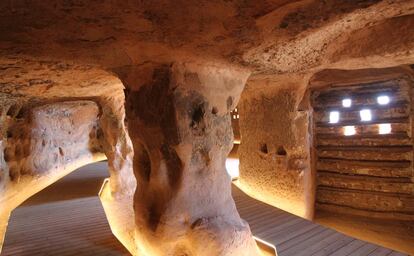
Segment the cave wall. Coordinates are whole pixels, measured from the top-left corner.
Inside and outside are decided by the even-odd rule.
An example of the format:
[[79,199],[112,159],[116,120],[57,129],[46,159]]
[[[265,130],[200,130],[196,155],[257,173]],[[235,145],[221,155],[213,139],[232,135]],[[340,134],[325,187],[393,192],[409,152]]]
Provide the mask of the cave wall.
[[[413,220],[414,187],[413,182],[412,117],[412,102],[413,74],[411,69],[407,67],[380,69],[374,70],[370,69],[351,71],[327,70],[315,75],[310,82],[310,90],[314,91],[313,114],[314,112],[315,168],[317,189],[316,198],[316,211],[327,211],[336,213],[357,215],[366,217],[396,220]],[[338,104],[333,95],[350,95],[355,105],[356,110],[363,108],[371,108],[373,115],[373,124],[364,124],[355,118],[356,114],[352,106],[349,111],[339,108],[343,112],[338,127],[324,125],[323,112],[325,108]],[[355,125],[357,132],[356,136],[342,137],[341,122],[345,122],[349,125]],[[392,127],[391,135],[378,134],[376,122],[390,123]],[[375,96],[387,94],[391,100],[389,104],[384,106],[375,106]]]
[[[11,105],[3,116],[2,124],[4,127],[5,133],[2,141],[5,145],[4,156],[4,170],[7,192],[10,186],[22,186],[27,187],[28,183],[32,182],[37,185],[37,179],[43,176],[49,178],[54,175],[56,171],[64,170],[70,166],[75,164],[77,160],[93,158],[95,153],[102,151],[99,144],[98,122],[99,108],[95,102],[91,101],[78,101],[72,101],[48,103],[32,103],[20,105]],[[9,194],[5,193],[2,198],[8,198]]]
[[238,107],[240,112],[240,120],[241,144],[239,148],[240,164],[240,176],[238,182],[242,189],[255,198],[305,218],[312,218],[313,212],[313,184],[310,163],[310,151],[311,141],[309,131],[309,113],[298,109],[304,90],[304,86],[307,76],[289,77],[285,80],[273,81],[255,81],[248,83],[248,86],[254,85],[263,87],[260,92],[246,88]]
[[5,159],[9,167],[9,175],[11,182],[19,182],[25,175],[32,176],[41,176],[54,169],[58,169],[83,155],[100,151],[98,137],[98,119],[99,109],[96,103],[89,101],[72,101],[48,104],[34,107],[28,114],[27,118],[24,118],[24,114],[19,118],[20,113],[17,113],[7,130],[8,142],[5,151]]
[[11,211],[29,197],[81,166],[104,159],[99,140],[99,118],[100,111],[98,106],[94,101],[79,100],[77,101],[53,102],[49,103],[41,102],[25,102],[15,101],[13,105],[9,105],[3,109],[1,122],[3,133],[1,143],[4,147],[4,154],[1,159],[1,169],[2,174],[0,200],[0,224],[2,224],[0,236],[4,234]]
[[0,93],[0,142],[2,149],[0,156],[0,237],[4,236],[11,211],[28,198],[81,166],[108,158],[108,166],[111,174],[114,178],[114,189],[121,194],[129,192],[119,189],[119,183],[132,184],[136,180],[128,174],[129,152],[129,138],[123,125],[124,101],[123,85],[116,76],[99,68],[63,61],[6,58],[0,61],[0,78],[1,82]]
[[[280,76],[276,79],[262,79],[249,81],[239,104],[241,143],[238,150],[240,161],[240,176],[237,184],[247,193],[258,199],[282,209],[307,218],[313,218],[316,204],[321,209],[341,213],[345,212],[362,216],[397,219],[412,219],[407,212],[411,212],[412,196],[412,165],[392,172],[386,168],[371,168],[371,173],[358,173],[366,176],[357,176],[356,172],[351,177],[341,178],[317,177],[313,124],[314,115],[311,103],[311,91],[317,88],[329,87],[333,84],[346,85],[387,81],[399,81],[404,84],[412,84],[412,70],[408,65],[390,68],[345,70],[325,70],[312,74]],[[328,192],[320,190],[316,195],[317,184],[343,188],[358,189],[363,191]],[[357,172],[364,172],[369,167],[358,167]],[[411,97],[411,92],[405,91],[406,96]],[[315,202],[317,194],[320,202]],[[388,159],[393,157],[391,151]],[[401,115],[404,113],[397,113],[393,115]]]
[[[306,132],[309,128],[309,111],[300,107],[309,74],[328,68],[348,69],[392,66],[414,63],[414,34],[410,33],[414,20],[414,0],[378,1],[344,1],[340,0],[326,1],[306,0],[296,1],[276,0],[211,2],[207,1],[118,1],[58,0],[54,3],[7,0],[0,2],[1,15],[0,20],[0,92],[5,94],[5,98],[12,98],[16,95],[59,98],[62,102],[66,97],[108,97],[97,105],[101,106],[102,150],[107,155],[111,179],[103,197],[108,204],[121,203],[133,212],[129,197],[134,193],[136,182],[132,174],[132,146],[124,123],[123,96],[119,79],[107,73],[121,71],[127,67],[141,66],[154,61],[165,63],[190,60],[207,61],[228,65],[242,66],[255,76],[268,75],[274,78],[250,81],[241,103],[240,116],[242,123],[244,111],[246,123],[241,127],[246,143],[241,145],[241,173],[240,184],[254,197],[307,218],[312,217],[313,187],[309,148],[311,140]],[[44,174],[48,171],[19,167],[27,162],[23,159],[23,163],[15,164],[19,168],[10,170],[4,159],[0,159],[0,191],[7,191],[11,178],[21,182],[32,172]],[[209,87],[202,93],[215,95],[229,84],[212,79]],[[135,83],[144,80],[149,74],[134,74]],[[30,196],[25,187],[21,192],[21,198]],[[0,147],[8,147],[4,134]],[[18,149],[13,153],[28,154],[25,146],[22,153]],[[47,182],[38,184],[49,184],[55,180],[52,176]],[[264,117],[263,111],[273,118]],[[117,227],[111,225],[115,234]],[[53,175],[62,175],[57,170]],[[263,123],[267,130],[261,128]],[[56,149],[59,158],[61,153]]]

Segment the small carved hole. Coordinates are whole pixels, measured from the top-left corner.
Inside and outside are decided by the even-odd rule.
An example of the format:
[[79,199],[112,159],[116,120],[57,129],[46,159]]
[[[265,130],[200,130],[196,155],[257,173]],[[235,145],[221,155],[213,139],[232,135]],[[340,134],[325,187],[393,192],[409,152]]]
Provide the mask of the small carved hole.
[[8,110],[7,113],[8,116],[13,117],[13,114],[15,110],[12,105]]
[[195,123],[199,123],[202,119],[204,116],[204,110],[202,106],[203,105],[198,106],[194,111],[192,117],[192,121]]
[[212,110],[212,114],[216,115],[218,113],[218,109],[215,107],[213,107]]
[[283,146],[279,146],[277,150],[277,155],[282,156],[286,156],[287,154],[287,153]]
[[229,96],[227,99],[226,104],[227,102],[227,109],[230,110],[231,110],[233,103],[233,97]]
[[260,145],[260,151],[263,153],[268,154],[268,148],[266,143],[264,143]]
[[17,119],[20,119],[24,117],[24,111],[23,110],[19,110],[19,111],[16,116]]
[[64,153],[62,148],[60,146],[59,149],[59,154],[62,156],[64,156]]
[[150,157],[147,150],[146,150],[144,146],[140,144],[136,151],[136,156],[135,158],[137,162],[138,167],[138,171],[141,177],[147,182],[150,180],[151,170],[151,162]]

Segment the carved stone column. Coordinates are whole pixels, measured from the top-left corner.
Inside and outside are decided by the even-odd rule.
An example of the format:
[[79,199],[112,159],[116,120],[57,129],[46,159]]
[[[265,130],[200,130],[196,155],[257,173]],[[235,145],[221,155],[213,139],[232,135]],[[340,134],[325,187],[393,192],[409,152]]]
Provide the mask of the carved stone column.
[[192,63],[176,63],[172,65],[149,64],[139,68],[139,74],[134,75],[136,83],[132,80],[125,81],[128,88],[126,92],[126,110],[128,129],[134,148],[133,170],[137,180],[137,188],[134,198],[134,206],[136,230],[135,239],[140,255],[195,255],[199,256],[226,255],[246,255],[250,256],[258,254],[257,248],[247,223],[240,218],[231,195],[231,181],[225,170],[225,160],[233,145],[233,136],[229,112],[236,106],[249,73],[245,70],[226,66],[216,66]]

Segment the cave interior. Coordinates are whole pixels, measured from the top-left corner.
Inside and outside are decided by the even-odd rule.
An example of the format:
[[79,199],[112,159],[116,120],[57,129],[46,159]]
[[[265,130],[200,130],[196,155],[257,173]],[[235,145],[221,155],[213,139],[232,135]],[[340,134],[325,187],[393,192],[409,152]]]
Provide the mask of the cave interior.
[[[414,92],[414,0],[331,0],[183,1],[60,0],[48,1],[4,0],[0,4],[0,249],[4,255],[47,255],[47,249],[54,255],[53,246],[28,254],[10,247],[9,237],[17,237],[16,222],[29,233],[31,226],[22,220],[38,220],[28,208],[50,201],[62,201],[62,206],[91,188],[97,209],[107,226],[108,238],[118,242],[115,252],[99,252],[94,255],[189,256],[276,255],[414,255],[414,168],[413,164]],[[105,174],[94,175],[89,166],[82,176],[71,176],[94,162]],[[81,255],[74,245],[67,255]],[[15,221],[20,212],[27,212],[21,220]],[[15,242],[12,246],[24,246],[24,242]],[[82,252],[94,251],[85,245]],[[66,181],[80,185],[70,187]]]

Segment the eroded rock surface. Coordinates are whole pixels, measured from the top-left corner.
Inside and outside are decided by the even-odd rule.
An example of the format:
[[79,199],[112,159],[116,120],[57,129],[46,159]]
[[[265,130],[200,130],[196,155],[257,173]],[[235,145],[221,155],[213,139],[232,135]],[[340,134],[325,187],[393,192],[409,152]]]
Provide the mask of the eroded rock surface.
[[139,84],[126,81],[127,87],[126,109],[128,128],[134,147],[134,172],[137,179],[137,188],[134,198],[134,206],[136,229],[136,241],[139,253],[146,255],[255,255],[258,253],[247,223],[240,219],[231,196],[230,179],[225,170],[225,160],[232,147],[233,135],[229,113],[236,105],[249,73],[245,70],[197,63],[175,63],[171,66],[152,64],[144,68],[146,72],[150,71],[148,80]]
[[[308,122],[311,113],[304,111],[298,111],[300,102],[300,92],[309,77],[304,75],[300,76],[288,77],[277,82],[280,87],[267,86],[263,81],[250,81],[239,104],[240,122],[240,131],[242,135],[242,142],[238,150],[241,163],[240,170],[239,186],[252,196],[267,203],[305,218],[311,219],[313,215],[313,207],[314,203],[312,190],[313,178],[311,171],[310,149],[312,140],[308,132],[310,128]],[[262,90],[255,90],[259,86]]]
[[2,57],[11,56],[15,58],[40,58],[74,60],[84,63],[101,65],[106,68],[114,68],[127,65],[136,65],[149,61],[167,62],[190,57],[213,59],[221,59],[251,68],[254,73],[276,74],[290,72],[301,72],[312,69],[322,69],[334,66],[351,68],[367,66],[382,66],[390,58],[394,58],[394,63],[411,62],[413,55],[413,36],[408,31],[413,23],[414,1],[410,0],[384,1],[377,0],[363,1],[356,0],[348,1],[335,0],[327,1],[306,0],[296,1],[277,0],[243,1],[172,1],[168,0],[148,1],[90,1],[86,0],[70,1],[56,1],[52,4],[40,1],[28,3],[21,1],[5,0],[0,5],[0,25],[1,32],[0,49]]
[[38,105],[36,103],[19,105],[11,105],[5,108],[2,117],[2,127],[5,137],[1,140],[4,147],[3,163],[2,167],[3,177],[1,183],[0,209],[2,220],[2,224],[7,223],[8,216],[12,210],[29,197],[74,170],[88,163],[104,159],[104,155],[101,153],[98,130],[98,121],[99,109],[96,103],[91,101],[68,101],[64,102],[45,103]]
[[[294,1],[280,0],[238,1],[169,1],[93,1],[85,0],[27,1],[5,0],[0,3],[0,100],[2,107],[0,153],[0,191],[15,191],[11,184],[22,184],[21,197],[28,197],[26,179],[37,181],[45,177],[44,187],[57,179],[47,176],[59,161],[45,157],[47,145],[53,145],[53,138],[42,147],[40,137],[31,149],[33,137],[40,136],[28,122],[36,121],[39,127],[49,130],[58,122],[54,118],[18,109],[30,100],[37,107],[53,104],[55,109],[63,108],[70,101],[92,102],[99,113],[94,122],[99,142],[97,148],[91,148],[89,143],[79,144],[66,142],[82,138],[87,139],[91,131],[79,131],[78,137],[64,137],[68,140],[50,148],[58,159],[72,158],[72,162],[85,163],[82,156],[105,153],[112,176],[101,197],[114,233],[122,233],[122,222],[114,224],[118,218],[113,209],[123,209],[121,219],[136,218],[138,227],[143,227],[142,241],[154,236],[168,240],[170,234],[185,234],[177,252],[199,252],[202,247],[198,241],[204,239],[206,251],[215,253],[222,248],[224,253],[251,245],[251,240],[247,225],[239,219],[230,196],[228,179],[223,173],[225,156],[230,148],[231,132],[227,115],[237,102],[244,83],[250,73],[249,85],[241,104],[240,122],[242,134],[241,157],[241,182],[252,187],[260,186],[274,197],[268,202],[283,208],[286,201],[295,202],[285,209],[309,218],[313,211],[313,184],[309,158],[309,109],[300,107],[310,76],[328,68],[344,69],[383,68],[414,63],[414,40],[412,30],[414,22],[414,0],[327,1],[307,0]],[[129,98],[128,127],[134,140],[132,146],[124,120],[125,112],[122,82],[128,87]],[[124,244],[135,244],[135,222],[128,222],[131,228],[126,233]],[[165,219],[174,225],[176,232],[158,229]],[[150,243],[142,246],[158,253],[163,248]],[[7,117],[13,115],[28,114],[9,124]],[[16,130],[7,138],[7,128],[15,125],[24,130]],[[230,230],[241,232],[241,236],[225,233]],[[64,175],[58,167],[53,177]],[[136,155],[133,176],[132,163],[134,150]],[[91,120],[80,119],[80,127]],[[235,246],[226,247],[232,237]],[[228,223],[217,229],[217,223]],[[271,119],[266,116],[278,112]],[[40,155],[31,155],[39,149]],[[9,211],[1,211],[5,217]],[[134,217],[133,201],[136,209]]]
[[[0,75],[2,83],[0,99],[2,104],[2,113],[0,123],[2,133],[1,142],[3,148],[1,162],[1,177],[0,181],[1,195],[1,222],[5,227],[10,212],[22,202],[45,187],[78,168],[86,164],[108,158],[108,166],[114,179],[114,188],[122,182],[135,184],[135,179],[129,175],[125,175],[126,166],[131,166],[129,157],[125,157],[132,149],[123,124],[124,107],[122,103],[124,99],[122,83],[113,75],[100,69],[85,65],[55,61],[36,61],[25,59],[16,59],[2,62]],[[123,190],[117,189],[117,193],[128,193]]]

